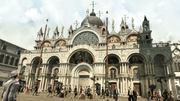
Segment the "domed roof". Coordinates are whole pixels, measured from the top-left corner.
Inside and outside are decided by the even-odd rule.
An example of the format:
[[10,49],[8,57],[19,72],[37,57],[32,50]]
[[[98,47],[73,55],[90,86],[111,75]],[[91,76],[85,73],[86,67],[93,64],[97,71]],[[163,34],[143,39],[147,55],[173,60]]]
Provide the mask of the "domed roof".
[[101,19],[95,16],[97,15],[93,12],[92,13],[91,11],[90,16],[88,16],[82,21],[81,26],[86,22],[86,18],[87,19],[89,23],[95,25],[99,26],[103,26],[103,23]]

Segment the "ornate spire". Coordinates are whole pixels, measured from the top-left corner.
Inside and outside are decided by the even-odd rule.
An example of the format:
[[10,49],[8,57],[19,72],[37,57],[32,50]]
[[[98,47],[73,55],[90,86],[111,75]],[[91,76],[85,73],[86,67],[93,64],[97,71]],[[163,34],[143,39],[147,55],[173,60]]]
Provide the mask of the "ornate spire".
[[77,20],[76,20],[74,24],[75,24],[77,30],[77,27],[79,23]]
[[132,17],[132,27],[134,30],[134,19]]
[[103,12],[99,11],[99,13],[96,13],[99,15],[99,19],[102,13],[103,15]]
[[72,26],[71,24],[69,29],[72,30],[73,30],[72,27]]
[[141,26],[140,25],[139,33],[143,33],[143,30]]
[[87,9],[86,14],[86,16],[89,16],[89,9]]
[[53,39],[57,39],[55,38],[59,36],[58,27],[58,25],[53,33],[55,33],[53,35]]
[[144,21],[148,21],[145,15],[144,17]]
[[114,32],[114,23],[115,23],[113,19],[112,22],[112,28]]
[[63,34],[64,26],[62,26],[61,37],[63,37]]
[[49,39],[49,34],[50,28],[48,28],[48,31],[46,39]]
[[43,38],[42,28],[42,26],[39,31],[38,33],[37,31],[37,38],[36,38],[37,40],[39,36],[39,41],[42,36]]

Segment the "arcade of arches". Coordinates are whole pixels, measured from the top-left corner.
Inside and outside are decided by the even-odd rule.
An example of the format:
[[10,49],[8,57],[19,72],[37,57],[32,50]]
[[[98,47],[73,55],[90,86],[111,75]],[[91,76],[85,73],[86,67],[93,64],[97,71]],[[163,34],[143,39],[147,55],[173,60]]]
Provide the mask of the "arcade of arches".
[[[95,62],[94,57],[91,52],[90,52],[86,50],[78,50],[76,51],[70,55],[69,60],[68,58],[69,63],[60,63],[60,58],[57,56],[53,56],[49,57],[45,63],[43,61],[43,57],[42,59],[39,72],[41,73],[38,77],[37,72],[37,68],[39,61],[39,57],[36,57],[31,60],[31,64],[24,64],[28,61],[27,60],[26,58],[22,60],[21,74],[25,75],[25,79],[26,83],[29,87],[30,88],[34,85],[34,81],[37,77],[39,81],[38,86],[40,91],[46,91],[48,87],[48,84],[51,84],[54,88],[58,83],[60,84],[67,85],[71,85],[72,89],[73,89],[76,84],[79,89],[79,86],[84,86],[82,87],[89,86],[93,87],[93,82],[90,78],[94,76],[95,74],[97,80],[96,83],[97,93],[100,93],[102,87],[105,87],[104,82],[105,84],[105,62],[106,58],[102,63]],[[116,85],[118,89],[120,94],[120,95],[125,96],[128,92],[128,88],[131,87],[131,88],[135,87],[137,91],[139,96],[144,96],[148,93],[146,91],[148,90],[150,85],[155,85],[159,88],[161,87],[159,82],[157,82],[157,79],[161,77],[167,76],[167,74],[172,72],[172,70],[168,67],[172,64],[169,64],[171,63],[164,65],[166,60],[165,56],[158,54],[154,56],[153,61],[147,61],[145,57],[142,54],[138,53],[134,53],[136,54],[132,54],[127,58],[127,62],[122,61],[120,57],[117,55],[113,54],[109,54],[108,58],[109,68],[108,67],[109,87],[111,93]],[[169,80],[167,77],[167,82],[163,82],[163,85],[164,89],[168,89],[170,90],[168,86],[170,85]]]

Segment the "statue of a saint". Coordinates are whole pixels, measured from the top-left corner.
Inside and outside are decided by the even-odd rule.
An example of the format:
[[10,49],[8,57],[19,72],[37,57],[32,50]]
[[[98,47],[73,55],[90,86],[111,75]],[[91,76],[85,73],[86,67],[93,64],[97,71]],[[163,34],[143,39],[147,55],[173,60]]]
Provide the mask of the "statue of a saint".
[[113,19],[112,21],[112,28],[114,31],[114,23],[115,23]]

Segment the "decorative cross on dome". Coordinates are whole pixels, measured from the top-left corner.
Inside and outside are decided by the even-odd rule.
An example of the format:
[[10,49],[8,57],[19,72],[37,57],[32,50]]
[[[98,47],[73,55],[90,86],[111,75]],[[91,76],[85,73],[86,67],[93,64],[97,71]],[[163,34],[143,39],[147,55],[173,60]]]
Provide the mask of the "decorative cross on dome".
[[95,1],[92,1],[92,4],[89,4],[93,6],[92,11],[93,13],[94,11],[94,5],[98,4],[93,2]]

